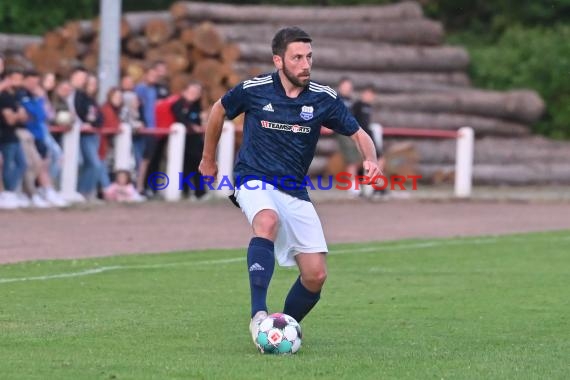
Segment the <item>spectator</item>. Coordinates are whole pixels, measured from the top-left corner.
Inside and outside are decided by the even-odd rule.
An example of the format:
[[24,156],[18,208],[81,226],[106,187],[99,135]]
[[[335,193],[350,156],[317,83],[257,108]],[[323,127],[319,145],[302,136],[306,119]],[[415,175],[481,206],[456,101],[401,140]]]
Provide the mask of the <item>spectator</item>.
[[[184,177],[188,176],[191,172],[197,173],[204,146],[204,140],[205,126],[202,125],[201,118],[201,103],[202,87],[200,83],[195,81],[191,81],[182,92],[180,98],[172,105],[171,109],[176,121],[186,126],[186,137],[184,159]],[[192,177],[193,186],[196,189],[194,194],[197,200],[204,199],[206,192],[205,186],[201,186],[200,181],[200,176],[197,174]],[[184,185],[183,194],[189,195],[189,187]]]
[[[165,62],[161,60],[157,60],[152,65],[152,67],[155,71],[157,75],[157,80],[154,86],[155,86],[157,97],[157,102],[155,105],[155,114],[156,115],[157,107],[160,102],[163,102],[170,97],[170,91],[168,85],[168,75],[167,66]],[[155,139],[155,144],[152,156],[149,163],[148,172],[152,173],[160,170],[161,164],[165,156],[166,146],[169,139],[165,136],[157,136]],[[155,118],[156,127],[161,128],[158,118],[155,116]]]
[[48,72],[41,77],[41,86],[40,88],[42,93],[39,95],[43,98],[46,110],[48,121],[46,124],[46,145],[48,149],[49,163],[49,170],[50,176],[54,183],[54,184],[59,182],[59,168],[61,167],[63,154],[62,149],[59,143],[49,130],[49,126],[52,125],[55,117],[55,111],[52,102],[57,84],[55,73]]
[[[45,202],[38,194],[35,183],[40,171],[42,161],[36,147],[33,134],[24,125],[19,127],[15,131],[16,135],[19,139],[26,163],[26,168],[22,183],[22,191],[17,192],[22,207],[27,207],[32,206],[40,208],[50,207],[49,203]],[[24,105],[29,99],[29,95],[24,86],[24,73],[20,70],[14,70],[8,74],[15,95],[19,104],[23,106],[28,117],[25,125],[31,118]]]
[[123,96],[123,108],[122,110],[123,114],[122,119],[132,127],[134,133],[138,129],[145,126],[142,120],[142,105],[138,96],[134,90],[135,85],[133,79],[128,75],[121,78],[121,89]]
[[[361,156],[355,144],[351,139],[351,138],[337,133],[335,135],[337,139],[341,153],[345,163],[345,171],[355,180],[361,161]],[[349,110],[352,108],[353,98],[353,83],[349,78],[344,77],[340,79],[338,86],[338,95],[345,105]],[[358,196],[360,192],[354,183],[348,191],[353,196]]]
[[[101,106],[101,111],[103,118],[103,128],[110,130],[114,130],[117,134],[120,130],[123,102],[123,96],[121,90],[117,87],[111,87],[107,93],[106,102]],[[110,144],[109,137],[105,135],[102,135],[99,150],[99,156],[101,160],[105,160],[107,156],[107,151]]]
[[3,89],[0,93],[0,152],[2,156],[2,174],[4,190],[0,197],[0,208],[6,208],[11,209],[25,206],[18,197],[16,193],[22,182],[22,179],[26,169],[26,163],[23,151],[16,133],[16,128],[23,128],[24,124],[27,120],[27,115],[17,98],[9,70],[5,75],[1,85]]
[[[135,87],[135,91],[139,98],[142,104],[143,118],[145,125],[149,128],[156,128],[156,120],[155,113],[156,103],[158,96],[156,85],[158,80],[158,76],[154,67],[149,67],[144,76],[144,81]],[[145,137],[135,138],[133,142],[133,146],[135,154],[135,161],[138,162],[137,190],[144,193],[145,180],[149,167],[150,162],[154,155],[156,148],[157,140],[154,136],[150,135]]]
[[152,66],[156,72],[157,76],[157,80],[155,86],[157,93],[157,99],[164,99],[170,96],[170,92],[168,84],[168,75],[167,66],[165,62],[161,60],[158,60],[154,62]]
[[93,85],[97,79],[94,75],[89,75],[84,68],[76,68],[71,75],[71,84],[74,90],[70,96],[71,104],[75,114],[81,123],[80,148],[82,163],[80,167],[78,182],[78,191],[87,199],[91,201],[95,201],[95,191],[102,172],[102,164],[98,154],[100,139],[97,129],[101,127],[103,122],[102,115],[95,99],[87,94],[86,87],[88,81],[91,82],[90,89],[93,94]]
[[[372,106],[376,97],[374,87],[369,85],[364,88],[361,93],[360,99],[355,102],[352,108],[352,112],[355,118],[361,127],[372,139],[375,143],[378,157],[378,165],[381,170],[383,170],[384,164],[384,159],[382,156],[382,151],[373,134],[371,128]],[[374,190],[374,195],[385,195],[387,190]]]
[[[26,94],[22,100],[22,104],[28,114],[28,120],[26,124],[27,131],[33,136],[34,144],[30,149],[31,153],[30,156],[39,157],[39,162],[31,182],[27,186],[29,187],[28,191],[32,199],[32,204],[37,207],[46,207],[50,205],[58,207],[64,207],[68,205],[55,190],[49,172],[49,149],[47,144],[49,132],[47,124],[48,120],[45,103],[44,92],[40,84],[40,75],[36,72],[32,70],[26,72],[24,76],[24,87]],[[40,185],[39,191],[36,191],[35,181]]]
[[104,192],[104,199],[109,201],[126,202],[140,202],[145,200],[137,191],[131,181],[130,174],[128,170],[118,170],[115,174],[115,182],[110,185]]

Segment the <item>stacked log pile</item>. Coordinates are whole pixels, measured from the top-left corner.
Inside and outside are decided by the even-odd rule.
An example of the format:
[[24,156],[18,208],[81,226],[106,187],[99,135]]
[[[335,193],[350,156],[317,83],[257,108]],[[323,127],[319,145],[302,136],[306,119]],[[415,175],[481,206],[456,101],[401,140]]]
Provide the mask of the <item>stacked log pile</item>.
[[[530,135],[530,125],[538,120],[544,111],[544,102],[535,92],[527,90],[500,92],[475,89],[471,86],[468,74],[469,56],[464,48],[444,45],[444,29],[441,23],[424,17],[419,3],[408,1],[382,6],[322,7],[244,6],[180,1],[173,4],[169,11],[125,13],[122,19],[121,32],[122,49],[121,70],[137,79],[141,77],[146,63],[160,58],[167,63],[172,91],[177,91],[189,79],[197,79],[204,83],[206,89],[205,104],[211,104],[228,89],[249,77],[272,71],[270,41],[278,27],[294,24],[303,27],[313,38],[314,61],[313,78],[334,88],[341,76],[349,76],[353,81],[357,91],[370,84],[374,86],[379,95],[374,108],[374,121],[388,127],[402,127],[424,129],[454,129],[467,125],[474,128],[478,139],[484,138],[497,148],[497,153],[481,156],[476,165],[496,165],[491,157],[499,157],[503,141],[525,142],[519,149],[532,151],[539,148],[535,139],[524,137]],[[71,21],[39,38],[22,42],[0,37],[0,51],[8,49],[20,52],[9,56],[13,62],[29,61],[41,72],[54,71],[64,76],[76,65],[81,64],[92,70],[97,68],[99,20]],[[424,146],[440,146],[447,144],[430,140],[417,140],[421,163],[425,163],[426,175],[437,171],[437,164],[447,168],[448,162],[435,163],[429,156],[436,148],[428,151]],[[323,172],[328,162],[319,157],[311,168],[314,174]],[[476,182],[480,171],[475,169]]]

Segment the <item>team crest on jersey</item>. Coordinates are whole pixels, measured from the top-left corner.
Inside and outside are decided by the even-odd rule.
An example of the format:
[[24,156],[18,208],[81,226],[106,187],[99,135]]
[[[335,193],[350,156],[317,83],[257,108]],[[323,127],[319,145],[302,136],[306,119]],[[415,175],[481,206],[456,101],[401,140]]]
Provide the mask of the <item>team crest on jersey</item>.
[[304,126],[286,124],[282,123],[278,123],[261,120],[261,125],[263,128],[295,133],[310,133],[311,129],[310,127]]
[[314,108],[311,106],[302,106],[302,109],[300,114],[301,118],[305,120],[309,120],[313,118],[313,114]]

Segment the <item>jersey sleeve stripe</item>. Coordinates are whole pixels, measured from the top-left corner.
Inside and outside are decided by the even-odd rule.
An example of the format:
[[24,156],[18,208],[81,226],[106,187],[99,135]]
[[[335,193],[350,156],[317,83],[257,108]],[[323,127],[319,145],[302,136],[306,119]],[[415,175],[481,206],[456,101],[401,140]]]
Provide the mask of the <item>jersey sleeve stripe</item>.
[[246,84],[245,81],[243,87],[245,89],[251,87],[263,85],[268,84],[270,84],[274,81],[271,79],[264,81],[249,83]]
[[313,87],[319,88],[330,91],[336,95],[337,94],[335,90],[334,90],[329,86],[321,85],[315,82],[310,82],[310,85],[315,86]]
[[309,90],[315,92],[322,93],[326,93],[332,97],[332,98],[336,99],[336,93],[332,92],[328,90],[316,88],[311,86],[309,86]]

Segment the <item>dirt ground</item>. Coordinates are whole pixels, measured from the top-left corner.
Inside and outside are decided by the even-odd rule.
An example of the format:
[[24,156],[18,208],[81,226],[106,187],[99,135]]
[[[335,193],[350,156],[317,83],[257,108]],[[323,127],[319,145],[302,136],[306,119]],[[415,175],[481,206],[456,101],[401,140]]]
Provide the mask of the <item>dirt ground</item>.
[[[227,201],[218,200],[207,204],[151,202],[135,205],[82,206],[64,210],[24,210],[0,212],[0,263],[45,259],[93,257],[132,253],[153,253],[210,248],[246,247],[252,234],[244,215]],[[316,203],[329,243],[390,240],[405,238],[426,238],[497,234],[565,229],[570,229],[570,202],[472,201],[439,201],[399,200],[372,203],[364,200],[329,200]]]

